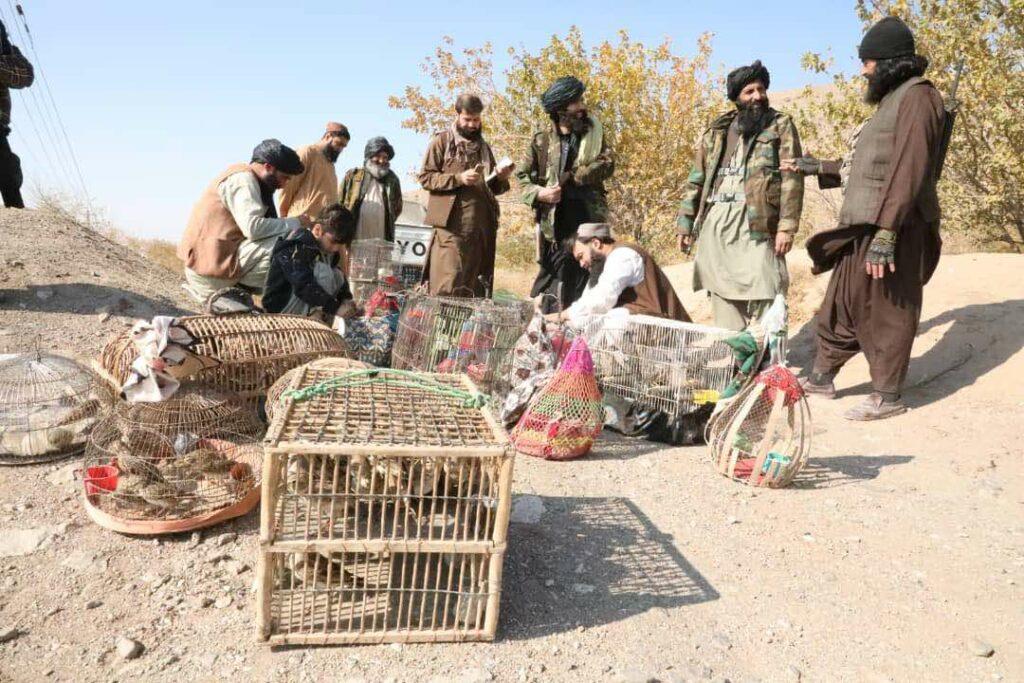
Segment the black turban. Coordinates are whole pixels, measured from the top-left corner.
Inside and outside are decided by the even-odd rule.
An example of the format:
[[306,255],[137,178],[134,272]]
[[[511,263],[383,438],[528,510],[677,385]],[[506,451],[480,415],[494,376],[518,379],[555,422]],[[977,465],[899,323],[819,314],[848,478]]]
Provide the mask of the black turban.
[[297,175],[303,173],[304,166],[296,152],[276,139],[266,139],[253,150],[251,162],[257,162],[268,163],[283,173],[290,175]]
[[366,144],[364,151],[364,159],[368,159],[373,156],[381,152],[386,153],[389,160],[393,159],[395,154],[394,149],[385,137],[381,136],[377,136],[370,139]]
[[579,100],[586,90],[586,85],[574,76],[566,76],[556,80],[541,96],[541,102],[544,109],[549,115],[565,109],[569,105]]
[[914,55],[916,50],[914,37],[908,26],[899,18],[890,16],[882,19],[869,29],[863,38],[858,50],[859,58],[863,60],[868,59],[887,59]]
[[760,60],[756,60],[750,66],[743,66],[735,69],[728,74],[726,83],[728,98],[734,102],[738,99],[740,92],[749,84],[756,81],[760,81],[767,91],[770,84],[770,76],[768,71],[762,64]]

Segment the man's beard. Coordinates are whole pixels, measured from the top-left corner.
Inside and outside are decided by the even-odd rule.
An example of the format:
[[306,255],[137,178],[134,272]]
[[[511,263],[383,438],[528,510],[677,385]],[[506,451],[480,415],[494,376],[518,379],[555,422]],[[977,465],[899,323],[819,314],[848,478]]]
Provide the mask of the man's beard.
[[366,170],[375,178],[379,180],[385,176],[390,170],[390,163],[379,164],[368,159],[365,164]]
[[323,151],[325,158],[332,163],[332,164],[336,162],[340,155],[341,151],[334,148],[330,145],[327,145]]
[[749,138],[760,133],[764,128],[767,122],[769,106],[767,102],[758,102],[749,104],[741,104],[737,103],[738,114],[736,119],[738,129],[743,137]]
[[876,72],[872,75],[866,77],[867,83],[867,88],[864,95],[864,101],[869,104],[878,104],[890,92],[899,85],[889,75],[882,72],[876,68]]
[[580,137],[586,134],[592,126],[592,122],[586,112],[581,116],[564,113],[558,115],[558,122],[559,126],[569,129],[570,133],[575,134]]
[[481,139],[483,127],[481,126],[476,129],[468,129],[456,125],[457,132],[464,138],[468,140],[475,141]]
[[606,257],[600,253],[592,252],[591,255],[591,260],[588,278],[588,286],[595,287],[606,265]]

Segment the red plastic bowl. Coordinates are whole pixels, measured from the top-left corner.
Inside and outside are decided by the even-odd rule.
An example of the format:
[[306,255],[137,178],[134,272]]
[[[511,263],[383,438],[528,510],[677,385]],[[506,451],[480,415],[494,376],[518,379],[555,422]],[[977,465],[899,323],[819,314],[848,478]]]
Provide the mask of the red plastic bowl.
[[109,493],[115,491],[117,486],[119,472],[118,468],[112,465],[106,465],[102,466],[87,467],[84,482],[87,495],[93,495],[101,493]]

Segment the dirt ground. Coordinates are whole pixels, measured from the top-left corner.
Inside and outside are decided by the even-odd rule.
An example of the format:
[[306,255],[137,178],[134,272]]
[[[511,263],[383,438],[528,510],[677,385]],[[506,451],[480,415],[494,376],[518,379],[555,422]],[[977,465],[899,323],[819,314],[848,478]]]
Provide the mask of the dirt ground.
[[[605,435],[589,457],[559,464],[519,456],[515,466],[516,511],[505,568],[499,636],[495,643],[270,649],[253,637],[257,521],[254,515],[201,533],[147,541],[118,535],[88,522],[69,474],[76,463],[0,469],[0,545],[39,546],[25,555],[0,557],[0,642],[0,681],[212,681],[216,680],[517,681],[1024,681],[1024,463],[1021,442],[1024,407],[1024,258],[1004,255],[961,255],[945,258],[925,295],[925,310],[906,395],[910,413],[878,424],[848,424],[840,414],[868,392],[866,364],[858,358],[840,375],[836,401],[813,401],[814,435],[812,462],[789,490],[752,490],[716,475],[704,447],[672,448]],[[41,336],[43,346],[92,356],[105,338],[133,317],[184,309],[174,276],[75,226],[57,224],[43,216],[0,211],[0,342],[13,349]],[[824,280],[811,280],[804,261],[794,256],[796,320],[806,320]],[[796,325],[790,358],[797,367],[809,362],[813,338],[809,326]],[[140,657],[126,661],[115,649],[118,637],[134,638],[146,648]],[[671,269],[682,293],[688,291],[686,267]],[[688,307],[700,311],[700,298],[684,293]]]

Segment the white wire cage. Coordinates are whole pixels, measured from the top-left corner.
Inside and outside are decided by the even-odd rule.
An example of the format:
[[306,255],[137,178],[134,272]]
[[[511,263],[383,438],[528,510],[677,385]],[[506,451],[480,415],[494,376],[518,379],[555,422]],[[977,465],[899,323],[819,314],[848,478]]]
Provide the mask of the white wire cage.
[[724,340],[736,334],[724,329],[642,315],[632,315],[618,311],[590,318],[581,331],[591,350],[599,383],[604,391],[638,407],[660,411],[674,419],[681,418],[717,401],[734,376],[734,353]]
[[375,291],[382,288],[388,291],[397,291],[401,287],[395,275],[395,242],[375,238],[354,241],[349,249],[349,281],[354,301],[360,305],[364,304]]

